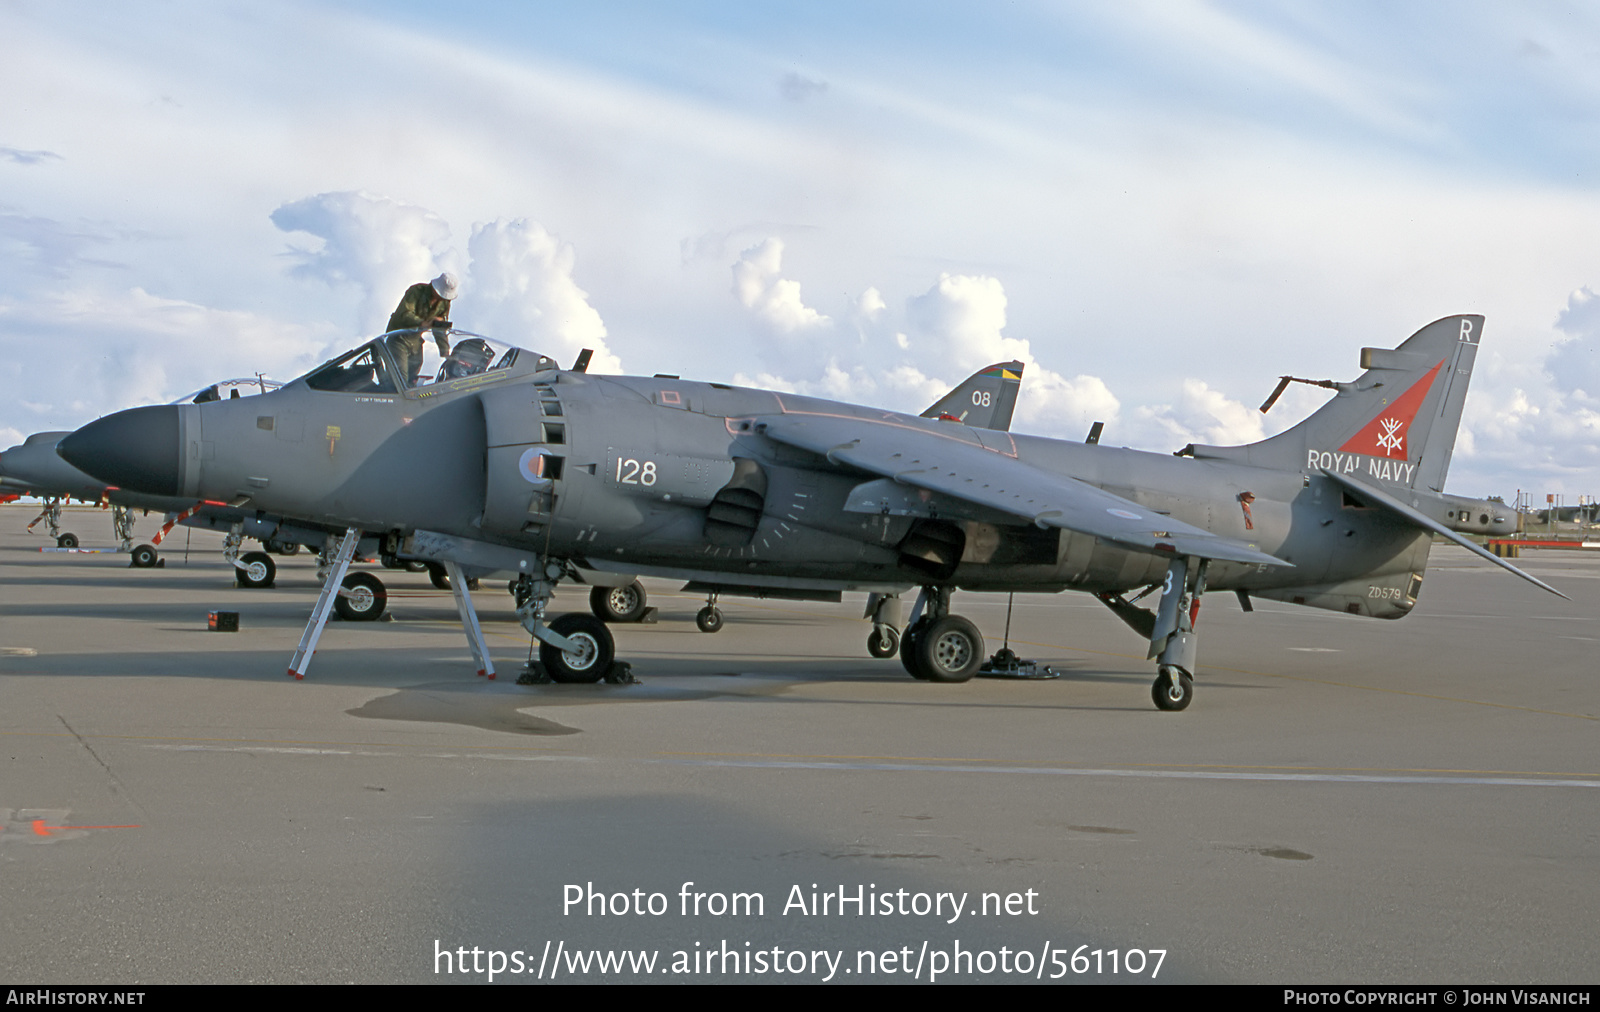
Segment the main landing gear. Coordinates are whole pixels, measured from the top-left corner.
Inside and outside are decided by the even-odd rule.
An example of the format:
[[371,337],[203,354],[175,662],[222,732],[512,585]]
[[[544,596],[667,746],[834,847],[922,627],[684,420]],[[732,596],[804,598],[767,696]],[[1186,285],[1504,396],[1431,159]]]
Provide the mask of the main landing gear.
[[963,617],[949,613],[950,588],[924,587],[913,612],[912,620],[900,640],[899,651],[902,663],[908,673],[919,680],[950,683],[968,681],[977,673],[984,660],[984,640],[975,625]]
[[653,621],[653,610],[647,606],[647,595],[644,587],[635,580],[626,585],[615,587],[593,587],[590,594],[590,607],[595,617],[607,623],[634,623]]

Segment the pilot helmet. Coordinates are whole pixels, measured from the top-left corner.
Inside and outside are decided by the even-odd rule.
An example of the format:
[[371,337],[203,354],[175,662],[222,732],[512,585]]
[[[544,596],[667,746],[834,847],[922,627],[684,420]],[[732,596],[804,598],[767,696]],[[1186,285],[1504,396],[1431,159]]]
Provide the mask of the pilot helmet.
[[467,338],[458,342],[444,363],[442,369],[445,379],[453,379],[485,372],[493,358],[493,351],[484,340],[477,338]]

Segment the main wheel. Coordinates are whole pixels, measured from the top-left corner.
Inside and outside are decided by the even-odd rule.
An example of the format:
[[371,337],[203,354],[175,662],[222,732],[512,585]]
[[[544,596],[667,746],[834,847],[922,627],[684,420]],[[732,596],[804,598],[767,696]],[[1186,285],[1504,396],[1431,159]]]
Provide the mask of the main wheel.
[[573,651],[562,651],[549,644],[540,643],[540,659],[545,669],[554,681],[562,683],[592,683],[600,681],[610,668],[614,657],[614,640],[607,626],[595,616],[569,612],[560,616],[550,623],[551,631],[568,638],[576,645]]
[[715,633],[722,628],[724,621],[722,614],[715,606],[708,605],[697,612],[696,619],[697,626],[703,633]]
[[961,616],[947,615],[931,624],[919,639],[917,645],[919,666],[929,681],[952,683],[969,681],[980,668],[984,658],[984,645],[982,635],[971,622]]
[[297,542],[274,540],[269,540],[264,546],[268,552],[284,556],[296,555],[300,550],[302,546]]
[[63,533],[57,537],[57,547],[70,549],[79,547],[79,540],[75,534],[69,533]]
[[1180,711],[1186,709],[1193,699],[1193,681],[1191,676],[1180,668],[1171,667],[1171,672],[1179,675],[1175,685],[1169,676],[1169,672],[1164,668],[1157,676],[1152,686],[1152,699],[1157,708],[1164,711]]
[[275,576],[275,564],[269,555],[263,552],[249,552],[240,557],[241,566],[236,566],[234,571],[237,586],[243,588],[255,588],[272,587]]
[[867,642],[867,648],[871,656],[882,659],[895,656],[899,648],[900,642],[900,634],[891,626],[883,625],[875,627],[868,637]]
[[386,589],[380,579],[368,572],[355,572],[347,575],[342,582],[343,591],[335,598],[334,609],[343,619],[350,621],[375,621],[384,613],[387,600]]
[[136,568],[151,568],[155,566],[158,560],[158,553],[154,546],[147,544],[142,544],[135,547],[130,554],[131,565]]
[[613,588],[596,587],[591,590],[590,607],[595,616],[608,623],[630,623],[639,621],[646,612],[647,595],[641,584],[637,580],[627,585]]
[[906,629],[902,635],[899,647],[899,653],[902,664],[907,673],[917,680],[928,680],[928,676],[922,669],[918,644],[929,623],[925,616]]

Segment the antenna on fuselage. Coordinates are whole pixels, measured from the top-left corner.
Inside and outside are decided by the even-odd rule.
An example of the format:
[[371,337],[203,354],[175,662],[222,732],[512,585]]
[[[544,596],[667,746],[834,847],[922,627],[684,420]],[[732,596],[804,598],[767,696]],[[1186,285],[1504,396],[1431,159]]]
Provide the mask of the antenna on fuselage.
[[592,349],[586,349],[581,350],[571,371],[579,373],[586,373],[589,364],[593,354]]

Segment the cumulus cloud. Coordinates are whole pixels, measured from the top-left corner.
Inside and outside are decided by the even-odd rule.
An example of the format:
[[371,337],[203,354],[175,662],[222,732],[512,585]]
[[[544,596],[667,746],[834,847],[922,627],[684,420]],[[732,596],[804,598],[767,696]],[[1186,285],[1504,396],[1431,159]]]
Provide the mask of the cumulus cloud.
[[130,406],[168,401],[221,379],[261,373],[281,381],[303,372],[317,361],[332,329],[289,324],[255,313],[225,310],[157,296],[135,287],[121,292],[74,290],[0,303],[0,358],[9,363],[31,363],[45,347],[52,363],[71,365],[71,381],[29,391],[32,432],[48,428],[75,428],[94,417]]
[[990,363],[1015,359],[1023,363],[1025,372],[1015,418],[1018,429],[1052,435],[1074,435],[1093,421],[1116,422],[1122,405],[1102,379],[1085,373],[1070,378],[1039,363],[1028,340],[1005,336],[1007,298],[1002,284],[996,277],[943,274],[927,292],[908,300],[907,317],[915,337],[909,342],[920,360],[952,364],[960,374],[952,382]]
[[831,320],[803,303],[799,283],[780,277],[784,244],[780,238],[771,237],[743,251],[732,269],[734,293],[744,306],[754,311],[758,318],[781,334],[829,325]]
[[1217,445],[1235,445],[1258,441],[1266,437],[1265,418],[1259,411],[1230,398],[1199,379],[1183,380],[1181,397],[1177,405],[1160,404],[1140,407],[1134,411],[1134,429],[1152,440],[1164,436],[1180,446],[1193,442]]
[[1572,293],[1556,321],[1556,328],[1567,336],[1553,347],[1545,362],[1545,367],[1557,389],[1576,397],[1581,401],[1600,404],[1600,356],[1596,353],[1600,342],[1600,297],[1590,288],[1585,286]]
[[422,207],[361,191],[322,193],[280,206],[270,215],[274,225],[287,232],[303,232],[322,240],[321,247],[292,249],[289,255],[298,262],[292,271],[295,276],[323,281],[329,285],[350,284],[362,291],[358,323],[364,333],[380,333],[407,286],[434,277],[452,259],[448,256],[449,226],[440,216]]
[[558,239],[538,223],[516,218],[476,226],[469,242],[471,299],[457,316],[485,334],[550,355],[564,366],[570,365],[582,348],[592,349],[591,372],[621,373],[621,361],[606,345],[607,328],[572,276],[577,258],[573,246]]

